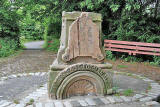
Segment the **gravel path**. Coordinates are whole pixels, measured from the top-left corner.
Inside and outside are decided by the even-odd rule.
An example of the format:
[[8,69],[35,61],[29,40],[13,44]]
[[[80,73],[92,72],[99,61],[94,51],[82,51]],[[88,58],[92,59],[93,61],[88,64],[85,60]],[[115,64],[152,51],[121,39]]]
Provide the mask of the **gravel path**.
[[[3,81],[5,82],[0,83],[0,106],[8,105],[12,104],[15,105],[13,102],[15,100],[21,100],[23,105],[25,101],[22,101],[22,99],[26,99],[26,95],[28,97],[27,101],[31,99],[33,96],[33,98],[38,96],[41,94],[47,94],[47,84],[43,89],[42,85],[46,84],[47,80],[47,75],[39,76],[41,75],[35,75],[37,73],[34,73],[34,75],[18,77],[6,80]],[[0,61],[0,77],[9,75],[22,73],[39,72],[47,72],[49,67],[56,56],[54,53],[45,51],[46,50],[24,50],[20,55],[10,58],[4,61]],[[114,76],[114,84],[122,89],[131,88],[135,90],[136,90],[136,92],[142,91],[146,91],[144,90],[149,86],[145,82],[138,79],[132,78],[128,76],[124,76],[116,75],[118,76]],[[133,102],[127,103],[123,101],[122,104],[114,104],[111,102],[106,106],[109,107],[129,107],[127,106],[134,107],[139,107],[143,106],[144,102]],[[94,100],[97,106],[101,101],[99,98]],[[63,104],[69,104],[71,103],[73,105],[78,103],[70,101],[66,103]],[[159,85],[153,84],[153,85],[157,90],[160,88]],[[89,107],[91,106],[89,104],[91,100],[93,103],[92,99],[86,100],[88,103]],[[98,107],[106,107],[102,105]],[[36,47],[40,45],[34,45]],[[37,90],[37,88],[42,88],[38,90]],[[35,43],[32,43],[32,47],[33,45]],[[24,107],[20,105],[19,107]],[[55,107],[60,107],[59,105]],[[11,101],[11,102],[7,102],[7,101]],[[36,90],[38,91],[34,92]],[[40,106],[35,106],[38,107]],[[44,106],[47,107],[49,106]]]
[[0,62],[0,78],[1,76],[5,76],[7,75],[20,73],[37,72],[47,72],[49,67],[49,65],[51,65],[53,61],[56,56],[57,55],[52,52],[48,52],[44,50],[24,50],[20,55],[10,58],[9,58],[4,61]]
[[[56,56],[57,55],[52,52],[50,52],[43,50],[24,50],[23,52],[18,55],[13,57],[7,58],[3,61],[0,61],[0,78],[2,77],[11,75],[15,74],[27,73],[25,74],[32,72],[48,72],[48,69],[51,64]],[[3,83],[0,83],[0,100],[12,100],[16,99],[18,100],[24,97],[26,97],[26,95],[30,93],[36,89],[43,84],[45,84],[47,80],[47,76],[26,76],[22,77],[5,80]]]
[[24,49],[42,49],[43,47],[44,41],[35,41],[33,42],[29,42],[24,44],[24,45],[26,48]]

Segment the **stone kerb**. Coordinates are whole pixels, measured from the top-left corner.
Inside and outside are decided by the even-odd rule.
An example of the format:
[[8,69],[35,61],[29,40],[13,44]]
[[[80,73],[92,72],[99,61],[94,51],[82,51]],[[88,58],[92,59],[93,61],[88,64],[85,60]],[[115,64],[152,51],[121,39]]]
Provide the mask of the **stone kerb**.
[[[107,94],[107,90],[112,88],[112,73],[108,72],[104,72],[101,68],[97,67],[96,65],[83,63],[78,63],[80,64],[74,64],[68,67],[62,71],[58,74],[54,81],[49,81],[53,84],[50,87],[49,94],[50,92],[50,97],[53,98],[62,99],[67,97],[65,93],[64,93],[67,89],[64,88],[67,87],[67,84],[76,78],[80,77],[81,76],[86,76],[93,79],[94,80],[88,79],[86,79],[95,85],[97,92],[94,92],[98,95],[103,95]],[[81,85],[80,83],[79,85]],[[94,82],[96,83],[93,83]],[[56,94],[53,94],[54,93]]]

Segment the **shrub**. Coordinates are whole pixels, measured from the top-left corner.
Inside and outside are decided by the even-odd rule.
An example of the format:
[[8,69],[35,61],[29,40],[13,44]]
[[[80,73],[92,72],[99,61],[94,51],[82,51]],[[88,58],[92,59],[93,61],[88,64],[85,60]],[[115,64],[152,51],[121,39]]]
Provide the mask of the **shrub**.
[[106,51],[106,58],[110,60],[114,60],[115,58],[112,52],[110,51]]
[[46,48],[47,50],[55,52],[58,52],[59,47],[60,43],[59,39],[53,38],[55,39],[51,40],[53,42],[49,43],[48,44]]
[[0,38],[0,57],[6,57],[14,53],[18,48],[17,42],[13,39],[7,38]]
[[153,56],[153,61],[149,63],[152,65],[157,65],[155,66],[160,65],[160,56]]

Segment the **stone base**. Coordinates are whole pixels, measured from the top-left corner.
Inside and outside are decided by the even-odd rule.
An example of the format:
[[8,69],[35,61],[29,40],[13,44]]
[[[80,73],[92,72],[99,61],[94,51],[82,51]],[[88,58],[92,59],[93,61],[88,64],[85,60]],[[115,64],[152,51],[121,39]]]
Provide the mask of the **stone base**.
[[48,93],[50,98],[53,99],[63,99],[68,98],[73,96],[91,95],[106,95],[108,90],[110,90],[112,87],[112,73],[107,70],[106,68],[111,68],[111,65],[107,64],[93,64],[79,63],[77,64],[76,64],[68,66],[67,65],[61,66],[63,65],[59,66],[52,65],[49,74]]

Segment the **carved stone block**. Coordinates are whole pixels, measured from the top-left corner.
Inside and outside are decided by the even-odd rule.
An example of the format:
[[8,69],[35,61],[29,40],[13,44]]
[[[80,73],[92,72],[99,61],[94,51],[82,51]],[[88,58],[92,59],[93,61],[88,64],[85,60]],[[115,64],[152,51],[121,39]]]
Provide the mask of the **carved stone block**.
[[105,62],[105,58],[104,51],[101,44],[101,14],[94,13],[90,12],[63,12],[62,17],[62,28],[60,46],[57,56],[56,60],[53,63],[50,68],[48,86],[48,93],[50,98],[53,99],[61,99],[68,98],[73,96],[82,95],[106,95],[108,91],[112,89],[112,73],[105,70],[103,69],[111,69],[112,65]]

